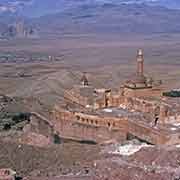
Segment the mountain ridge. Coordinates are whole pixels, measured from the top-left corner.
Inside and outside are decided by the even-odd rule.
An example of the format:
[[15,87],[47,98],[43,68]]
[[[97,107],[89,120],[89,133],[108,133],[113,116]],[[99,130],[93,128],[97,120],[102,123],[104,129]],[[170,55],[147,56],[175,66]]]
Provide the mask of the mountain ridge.
[[[180,15],[180,10],[169,9],[165,7],[159,6],[151,6],[146,4],[136,3],[137,4],[126,3],[117,5],[113,3],[103,3],[98,4],[90,3],[80,3],[84,0],[79,0],[79,5],[73,6],[66,8],[61,11],[50,13],[39,17],[35,17],[31,18],[23,16],[17,13],[6,13],[0,15],[0,23],[4,24],[11,25],[19,21],[23,21],[29,26],[38,31],[38,35],[45,37],[53,36],[54,37],[59,37],[65,34],[70,34],[79,33],[83,34],[94,33],[114,33],[125,34],[129,33],[134,34],[141,34],[164,33],[180,33],[180,27],[179,23]],[[1,33],[1,27],[0,30]]]
[[35,18],[33,21],[40,30],[45,30],[49,29],[49,32],[60,34],[66,33],[65,34],[78,32],[85,33],[136,33],[140,34],[159,33],[180,33],[180,26],[178,23],[178,19],[180,19],[180,10],[172,10],[162,7],[154,6],[150,8],[148,5],[134,4],[129,5],[125,4],[117,6],[110,6],[106,4],[102,6],[80,6],[77,8],[67,10],[63,12],[43,16],[39,18]]
[[131,4],[141,4],[153,6],[160,6],[168,8],[176,9],[180,9],[180,1],[176,0],[67,0],[17,0],[1,0],[0,5],[0,13],[8,12],[11,13],[17,13],[20,15],[30,17],[38,17],[49,14],[53,14],[59,12],[61,12],[69,8],[75,8],[79,6],[86,5],[90,5],[99,6],[107,4],[116,6],[124,4],[128,5]]

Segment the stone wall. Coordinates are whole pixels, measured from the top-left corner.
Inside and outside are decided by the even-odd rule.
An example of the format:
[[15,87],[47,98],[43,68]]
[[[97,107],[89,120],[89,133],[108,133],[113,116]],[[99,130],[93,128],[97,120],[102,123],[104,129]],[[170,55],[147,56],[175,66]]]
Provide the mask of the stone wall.
[[53,129],[53,125],[51,124],[50,123],[48,120],[44,119],[44,117],[35,113],[33,114],[32,112],[32,115],[30,119],[31,132],[35,132],[35,133],[43,135],[47,137],[52,137],[54,131]]
[[164,144],[169,143],[167,142],[171,139],[170,138],[167,133],[163,132],[163,131],[158,129],[154,129],[153,127],[148,126],[144,124],[141,124],[136,122],[130,121],[128,124],[128,130],[129,134],[131,134],[136,137],[140,139],[150,143],[153,144]]
[[52,121],[54,125],[55,130],[59,133],[59,135],[67,138],[79,140],[87,140],[94,141],[100,143],[107,141],[111,141],[117,140],[115,141],[121,142],[127,139],[127,135],[130,134],[140,139],[148,142],[152,144],[164,144],[169,143],[170,138],[169,134],[160,129],[156,129],[149,125],[139,121],[132,120],[125,117],[121,118],[106,117],[102,117],[97,115],[91,115],[83,113],[72,112],[64,110],[58,110],[52,111]]
[[63,111],[54,111],[52,114],[52,120],[55,130],[60,133],[58,134],[61,136],[78,140],[86,140],[98,142],[102,142],[114,140],[121,141],[125,140],[127,134],[126,129],[127,123],[126,125],[126,120],[124,119],[121,120],[121,124],[117,122],[121,119],[101,117],[94,115],[90,115],[82,113],[76,113],[65,111],[61,110]]
[[164,124],[165,123],[167,122],[168,117],[173,116],[175,116],[175,114],[172,114],[171,108],[168,107],[168,105],[162,102],[160,101],[162,100],[157,101],[144,98],[134,97],[130,97],[114,95],[115,96],[111,96],[110,100],[109,107],[122,107],[131,110],[135,111],[139,111],[143,113],[148,113],[152,118],[152,122],[157,116],[159,118],[159,122]]
[[143,89],[138,89],[124,88],[123,92],[124,96],[131,97],[147,97],[158,96],[158,97],[162,95],[162,90],[160,89],[147,88]]

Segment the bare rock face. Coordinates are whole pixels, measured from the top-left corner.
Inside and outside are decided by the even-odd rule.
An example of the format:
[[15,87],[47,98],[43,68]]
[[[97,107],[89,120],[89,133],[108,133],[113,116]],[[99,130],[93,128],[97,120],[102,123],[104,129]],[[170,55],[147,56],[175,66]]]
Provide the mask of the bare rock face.
[[154,179],[163,180],[176,180],[180,178],[180,171],[179,164],[180,154],[178,148],[179,147],[173,146],[170,147],[164,146],[161,147],[155,146],[144,147],[140,150],[139,151],[134,153],[134,154],[123,156],[119,155],[107,156],[102,157],[102,159],[95,162],[95,175],[96,173],[95,179],[107,180],[119,180],[117,179],[126,180],[156,180]]
[[27,112],[19,111],[19,107],[21,109],[22,105],[23,106],[21,101],[15,99],[7,96],[5,95],[0,95],[0,132],[14,130],[22,130],[23,127],[29,122],[30,118],[30,113]]
[[[92,180],[140,180],[179,180],[180,176],[180,170],[179,166],[180,158],[179,146],[149,146],[143,147],[138,151],[134,152],[134,154],[128,154],[124,155],[101,153],[99,154],[96,150],[94,151],[95,146],[90,146],[86,145],[84,151],[80,152],[82,149],[82,144],[79,150],[77,144],[74,146],[66,144],[52,147],[53,146],[48,147],[48,143],[47,139],[42,136],[38,135],[34,133],[30,133],[21,140],[28,141],[31,145],[37,144],[41,147],[23,145],[9,144],[5,143],[4,146],[6,149],[11,148],[11,157],[13,157],[14,165],[16,165],[19,172],[23,172],[24,177],[29,176],[24,179],[35,180],[48,180],[55,179],[59,180],[63,179],[74,180],[74,179],[79,180],[83,179]],[[14,153],[18,154],[22,161],[23,166],[19,166],[19,160]],[[9,162],[6,166],[10,166],[11,162],[9,159]],[[45,145],[46,148],[41,148]],[[97,156],[92,158],[91,156]],[[100,147],[103,149],[105,147]]]
[[96,179],[100,179],[104,180],[108,179],[109,180],[119,180],[117,179],[126,180],[134,180],[139,179],[137,180],[142,180],[147,179],[145,180],[157,179],[168,180],[172,178],[172,174],[167,172],[164,173],[158,172],[152,168],[141,167],[137,165],[131,164],[127,164],[123,162],[122,163],[120,159],[113,160],[115,159],[108,159],[103,161],[98,165],[100,166],[97,171],[96,174],[98,174],[96,178]]
[[47,137],[40,134],[35,133],[31,132],[24,134],[23,135],[20,139],[19,137],[19,143],[24,144],[26,144],[39,147],[47,147],[52,144],[52,143],[51,139]]

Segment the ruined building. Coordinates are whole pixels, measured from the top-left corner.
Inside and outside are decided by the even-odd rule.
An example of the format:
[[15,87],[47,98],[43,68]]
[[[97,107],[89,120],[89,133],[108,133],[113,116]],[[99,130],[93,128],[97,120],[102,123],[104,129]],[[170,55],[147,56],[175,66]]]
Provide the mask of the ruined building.
[[131,79],[126,81],[123,85],[120,86],[118,94],[111,89],[96,89],[89,83],[86,74],[83,74],[80,85],[75,85],[72,89],[65,91],[64,97],[67,104],[65,107],[55,106],[51,114],[52,122],[57,133],[62,137],[74,139],[82,141],[86,140],[102,143],[108,141],[116,141],[120,142],[133,137],[137,138],[152,144],[173,144],[180,143],[180,98],[163,97],[164,88],[163,90],[161,83],[158,83],[150,77],[145,76],[144,71],[144,57],[142,49],[138,50],[136,59],[137,65],[137,72]]
[[34,34],[36,34],[34,29],[30,26],[26,24],[25,23],[22,19],[21,21],[17,21],[14,26],[15,27],[16,35],[17,38],[32,37],[36,35]]
[[37,33],[35,29],[31,26],[27,24],[22,20],[18,20],[18,21],[12,24],[8,25],[4,29],[0,35],[1,36],[7,38],[27,38],[36,37],[37,35]]

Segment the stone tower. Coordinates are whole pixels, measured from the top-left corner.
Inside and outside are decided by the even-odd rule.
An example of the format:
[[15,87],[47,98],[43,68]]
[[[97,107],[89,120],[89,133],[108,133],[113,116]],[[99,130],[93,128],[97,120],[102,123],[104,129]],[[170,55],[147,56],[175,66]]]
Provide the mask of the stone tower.
[[16,30],[17,37],[25,37],[25,32],[24,21],[20,21],[16,22],[15,26]]
[[88,86],[89,84],[88,80],[86,76],[86,73],[83,73],[83,75],[81,79],[81,84],[84,86]]
[[141,49],[139,49],[137,53],[137,75],[139,76],[143,76],[144,74],[144,61],[143,50]]

